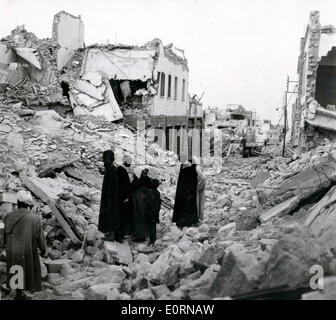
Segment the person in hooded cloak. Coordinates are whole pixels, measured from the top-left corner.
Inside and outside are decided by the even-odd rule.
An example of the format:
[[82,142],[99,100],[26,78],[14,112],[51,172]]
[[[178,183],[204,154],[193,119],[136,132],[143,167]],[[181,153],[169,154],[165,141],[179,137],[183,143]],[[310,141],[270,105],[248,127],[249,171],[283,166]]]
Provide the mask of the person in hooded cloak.
[[149,244],[154,246],[156,239],[156,224],[160,222],[161,197],[158,188],[160,184],[159,179],[151,179],[151,188],[146,190],[147,194],[145,198],[145,220],[147,224],[149,232]]
[[114,154],[112,150],[106,150],[103,154],[103,160],[105,169],[102,190],[100,208],[98,227],[98,230],[105,233],[105,240],[110,241],[120,241],[120,217],[119,186],[116,168],[114,164]]
[[197,193],[198,177],[196,169],[196,164],[192,164],[191,161],[186,161],[181,160],[182,164],[180,168],[176,191],[174,207],[172,221],[176,223],[179,228],[188,227],[198,224],[197,197]]
[[126,235],[132,235],[134,232],[134,219],[132,205],[131,183],[127,169],[131,164],[131,159],[129,156],[125,155],[122,160],[123,164],[117,167],[117,174],[119,185],[119,191],[120,213],[120,218],[121,222],[120,229],[120,235],[122,239]]
[[[7,267],[7,287],[13,289],[11,279],[20,274],[17,267],[21,267],[23,272],[22,287],[16,288],[16,294],[15,299],[22,299],[29,298],[31,293],[41,290],[41,271],[39,253],[39,249],[42,256],[48,254],[46,240],[42,228],[41,222],[38,215],[33,213],[30,209],[33,205],[33,200],[31,194],[26,191],[22,190],[18,192],[18,209],[11,212],[4,218],[5,228],[5,236]],[[12,267],[16,268],[13,275]],[[21,286],[19,280],[17,285]]]
[[198,181],[197,186],[197,195],[196,199],[197,205],[197,209],[199,222],[203,221],[204,215],[205,195],[206,178],[203,172],[202,171],[200,164],[200,159],[195,156],[192,157],[193,164],[196,164],[197,178]]
[[148,169],[140,166],[134,169],[134,177],[132,182],[133,198],[134,222],[134,234],[133,241],[140,242],[144,242],[149,233],[148,226],[145,219],[145,203],[148,190],[151,188],[151,179],[147,176],[148,172]]

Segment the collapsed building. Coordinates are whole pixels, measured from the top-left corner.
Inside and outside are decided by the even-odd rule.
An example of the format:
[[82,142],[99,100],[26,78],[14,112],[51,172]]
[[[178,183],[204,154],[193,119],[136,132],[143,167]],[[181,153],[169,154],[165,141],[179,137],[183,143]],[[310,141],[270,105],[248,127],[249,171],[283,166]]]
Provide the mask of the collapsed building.
[[87,47],[83,50],[79,49],[62,70],[60,81],[69,89],[68,94],[75,115],[85,114],[102,115],[110,121],[116,121],[124,118],[132,127],[137,127],[138,121],[144,121],[146,128],[151,128],[154,142],[167,149],[174,151],[179,155],[186,147],[189,118],[188,75],[189,69],[183,50],[178,49],[172,45],[164,46],[160,39],[155,39],[142,46],[118,45],[95,45]]
[[[29,107],[61,104],[71,110],[75,116],[84,115],[92,115],[103,118],[108,121],[124,121],[136,129],[139,121],[144,122],[144,129],[150,129],[148,135],[159,145],[178,154],[192,150],[200,154],[201,135],[203,113],[201,104],[193,97],[190,102],[188,93],[189,75],[188,63],[183,51],[172,44],[164,46],[160,39],[155,39],[141,46],[129,45],[96,45],[84,46],[84,24],[80,18],[62,11],[55,15],[52,27],[52,39],[39,39],[33,34],[25,30],[23,26],[18,27],[7,37],[0,41],[0,89],[4,93],[3,97],[10,103],[21,101]],[[189,137],[195,137],[196,143]],[[199,129],[197,134],[195,128]]]
[[261,136],[262,134],[263,140],[267,140],[272,144],[277,144],[282,140],[283,136],[283,125],[275,125],[271,123],[271,120],[265,119],[261,120],[259,120],[257,125],[258,125],[260,133]]
[[[209,140],[210,154],[214,156],[216,148],[222,150],[221,157],[227,156],[235,152],[239,151],[239,148],[244,131],[249,126],[255,127],[257,123],[256,118],[256,112],[251,111],[238,104],[229,104],[225,109],[216,107],[209,108],[205,111],[204,118],[205,130],[206,128],[207,143]],[[216,145],[216,139],[218,143]]]
[[12,102],[23,101],[28,107],[31,106],[47,105],[59,103],[65,105],[69,105],[58,80],[59,72],[63,65],[72,55],[74,50],[84,46],[83,37],[83,24],[80,17],[75,17],[63,11],[55,15],[52,27],[52,39],[38,39],[33,33],[26,31],[24,25],[16,27],[11,34],[0,41],[0,90],[3,94],[2,96],[8,103]]
[[335,89],[336,85],[336,28],[331,25],[322,26],[320,22],[320,15],[318,11],[311,11],[309,23],[307,26],[305,36],[301,39],[300,52],[297,71],[299,79],[298,94],[295,104],[292,111],[292,141],[294,146],[299,148],[300,152],[306,150],[319,144],[325,138],[334,138],[336,130],[336,93]]
[[220,129],[226,129],[226,128],[238,131],[237,133],[242,131],[243,128],[247,126],[256,126],[256,113],[246,109],[242,106],[238,104],[230,104],[224,109],[219,109],[219,108],[207,110],[205,116],[205,125],[208,127],[214,126]]

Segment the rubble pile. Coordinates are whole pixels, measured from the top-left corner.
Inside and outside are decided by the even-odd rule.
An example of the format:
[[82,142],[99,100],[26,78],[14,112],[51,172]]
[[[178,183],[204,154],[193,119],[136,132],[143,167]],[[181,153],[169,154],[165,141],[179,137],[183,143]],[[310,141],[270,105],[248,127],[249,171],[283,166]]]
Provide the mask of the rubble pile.
[[[16,207],[16,193],[22,189],[29,189],[35,197],[34,210],[41,218],[50,250],[48,257],[41,259],[44,282],[42,291],[34,295],[34,299],[201,299],[235,297],[252,292],[288,286],[292,288],[305,287],[310,276],[309,269],[314,263],[323,266],[326,274],[332,276],[336,272],[334,255],[335,235],[329,226],[334,223],[334,172],[333,161],[336,148],[336,143],[327,141],[323,145],[293,161],[288,159],[264,157],[244,159],[237,155],[235,163],[228,157],[218,170],[205,166],[204,171],[207,177],[205,218],[201,225],[180,230],[171,222],[173,201],[179,167],[176,154],[163,150],[140,134],[136,135],[123,125],[109,122],[95,116],[62,117],[56,111],[44,110],[25,113],[23,105],[1,105],[0,134],[1,144],[0,149],[1,165],[0,169],[1,217]],[[163,202],[155,247],[150,247],[144,243],[134,243],[128,240],[122,243],[102,241],[103,236],[97,229],[102,180],[101,152],[113,147],[118,163],[123,154],[135,156],[134,141],[141,138],[144,149],[137,153],[137,162],[144,159],[156,176],[164,182],[160,186]],[[5,274],[5,256],[2,252],[0,266],[2,281]],[[307,192],[297,192],[304,190],[304,186],[314,186]],[[303,199],[310,199],[304,205],[300,204]]]
[[39,39],[32,33],[25,30],[24,26],[19,26],[13,30],[9,36],[1,39],[0,44],[7,47],[7,51],[13,52],[15,62],[11,62],[2,70],[8,76],[3,83],[1,99],[3,103],[11,103],[24,102],[28,107],[52,105],[58,103],[65,105],[70,105],[63,95],[62,89],[58,81],[58,72],[56,66],[56,48],[51,39]]
[[[201,225],[180,230],[171,222],[172,206],[178,170],[175,154],[163,150],[148,141],[144,144],[148,151],[145,157],[156,173],[164,182],[159,188],[167,202],[163,207],[155,247],[149,247],[144,243],[137,244],[126,240],[122,244],[102,241],[102,234],[97,230],[102,174],[101,152],[113,145],[118,159],[125,153],[132,155],[134,134],[125,127],[91,116],[64,118],[53,111],[40,111],[28,116],[20,116],[17,108],[1,104],[2,118],[0,125],[1,141],[1,216],[15,208],[17,190],[28,188],[35,196],[36,204],[34,209],[41,218],[50,249],[49,257],[41,259],[44,282],[43,291],[35,294],[34,299],[193,299],[235,296],[244,293],[289,285],[295,287],[306,284],[310,265],[321,264],[332,273],[334,257],[330,251],[333,245],[334,234],[326,227],[322,228],[323,220],[332,221],[331,208],[327,210],[328,217],[316,216],[313,205],[293,215],[274,215],[268,219],[261,218],[268,213],[262,206],[261,190],[271,190],[270,186],[277,186],[333,154],[336,144],[327,143],[287,165],[282,159],[251,158],[233,166],[228,161],[219,175],[206,168],[207,181],[205,219]],[[254,178],[267,169],[270,175],[254,185],[248,175]],[[5,262],[1,262],[1,272],[5,271]],[[315,237],[324,240],[316,242]]]

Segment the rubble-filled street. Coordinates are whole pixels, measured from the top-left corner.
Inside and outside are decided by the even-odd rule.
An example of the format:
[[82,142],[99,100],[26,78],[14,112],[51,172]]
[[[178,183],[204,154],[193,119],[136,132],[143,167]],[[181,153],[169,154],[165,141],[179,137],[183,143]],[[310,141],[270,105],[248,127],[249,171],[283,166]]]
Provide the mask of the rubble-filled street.
[[[84,44],[84,18],[61,11],[54,15],[51,38],[41,39],[23,25],[19,25],[0,41],[0,300],[17,300],[29,281],[26,274],[22,286],[12,286],[10,265],[16,254],[26,262],[19,266],[24,269],[35,262],[25,258],[30,255],[38,257],[38,276],[31,274],[31,278],[41,280],[41,290],[31,290],[25,298],[36,300],[209,300],[286,299],[319,300],[336,299],[336,97],[330,88],[336,83],[336,29],[331,25],[321,25],[319,11],[311,11],[305,37],[301,38],[300,55],[297,68],[298,81],[287,81],[283,112],[278,123],[264,118],[263,111],[237,104],[227,104],[225,108],[203,105],[203,94],[192,94],[189,82],[193,65],[188,62],[184,50],[156,38],[141,45],[110,44]],[[128,198],[121,200],[121,180],[109,181],[111,190],[117,194],[108,210],[110,217],[118,211],[120,227],[102,232],[104,189],[109,178],[122,166],[131,184]],[[148,191],[154,189],[154,181],[158,186],[160,204],[154,240],[150,231],[140,241],[130,232],[117,237],[119,231],[147,222],[150,210]],[[14,216],[24,211],[38,225],[31,233],[32,248],[22,250],[14,239],[21,220]],[[135,220],[131,223],[122,219],[122,205],[128,202]],[[147,189],[147,196],[139,200],[134,185],[136,181]],[[191,188],[193,193],[178,204],[180,193],[187,194]],[[188,222],[186,217],[193,209],[196,216],[194,222]],[[289,112],[289,93],[297,94]],[[143,168],[147,169],[149,185],[144,185]],[[194,181],[186,173],[191,167],[195,172]],[[112,163],[106,160],[106,151],[113,155]],[[23,231],[28,233],[29,223],[25,223]],[[296,83],[292,93],[289,89],[290,83]],[[138,213],[143,203],[144,217]],[[29,195],[27,199],[22,198],[22,191]],[[204,197],[204,212],[202,206],[202,189]],[[323,279],[314,278],[322,272]]]
[[[137,244],[127,239],[122,243],[103,241],[97,226],[102,179],[99,168],[102,164],[99,156],[112,137],[117,153],[132,147],[128,140],[134,134],[121,126],[88,118],[62,118],[53,110],[37,111],[34,115],[22,116],[15,105],[2,105],[1,140],[1,166],[2,214],[10,211],[16,202],[16,192],[22,188],[30,190],[36,196],[34,209],[41,218],[50,250],[49,256],[41,261],[43,290],[34,294],[33,299],[199,299],[234,297],[249,293],[285,287],[289,289],[307,288],[310,276],[309,269],[316,264],[322,265],[332,275],[336,272],[335,261],[332,250],[335,246],[335,231],[329,227],[334,223],[332,215],[334,208],[333,195],[335,175],[336,144],[326,141],[324,145],[302,155],[300,159],[287,164],[290,159],[278,156],[244,158],[239,154],[225,159],[220,173],[214,172],[212,166],[204,167],[207,180],[205,218],[201,225],[180,230],[171,222],[173,197],[177,179],[178,163],[173,154],[148,145],[147,156],[157,174],[165,181],[160,188],[166,199],[161,212],[161,222],[158,227],[156,244],[153,248],[144,243]],[[1,264],[2,279],[4,280],[6,267],[4,252]]]

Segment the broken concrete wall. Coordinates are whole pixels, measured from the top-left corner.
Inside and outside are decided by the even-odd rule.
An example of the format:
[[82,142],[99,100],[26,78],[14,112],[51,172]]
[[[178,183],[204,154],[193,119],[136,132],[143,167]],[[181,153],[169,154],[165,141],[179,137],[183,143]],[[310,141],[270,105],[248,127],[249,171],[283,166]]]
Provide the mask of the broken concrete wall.
[[54,16],[52,31],[52,36],[54,44],[58,46],[57,51],[57,69],[61,70],[63,67],[69,60],[77,49],[84,47],[84,25],[82,21],[80,16],[76,17],[64,11],[61,11]]
[[[154,100],[152,112],[152,115],[165,115],[184,116],[188,115],[189,103],[188,87],[189,85],[189,71],[187,65],[183,61],[179,61],[172,53],[171,50],[164,47],[160,41],[158,44],[159,54],[157,62],[155,66],[154,73],[155,78],[157,78],[159,72],[165,74],[164,88],[164,96],[161,96],[161,92],[154,96]],[[170,90],[170,97],[168,97],[169,74],[171,77]],[[175,77],[177,77],[177,84],[176,99],[175,97]],[[182,96],[183,79],[185,81],[184,88],[184,95]],[[160,81],[160,89],[161,87],[162,81]]]
[[7,67],[11,62],[15,62],[15,52],[5,44],[1,43],[0,44],[0,66],[6,65]]
[[154,58],[156,54],[156,50],[140,49],[142,48],[137,49],[133,47],[129,46],[124,48],[114,48],[112,50],[101,48],[88,48],[85,58],[85,63],[82,67],[82,73],[87,72],[102,71],[109,79],[122,80],[140,80],[145,82],[149,79],[152,79],[152,75],[154,63]]
[[[141,47],[125,46],[111,47],[91,47],[86,50],[83,57],[81,65],[81,71],[78,76],[83,78],[87,74],[103,74],[105,79],[110,83],[108,90],[110,97],[110,104],[114,113],[113,118],[116,120],[122,118],[120,107],[125,115],[131,115],[135,113],[149,113],[152,103],[152,95],[157,92],[152,85],[152,78],[156,52],[154,49]],[[112,119],[111,113],[107,118]],[[86,105],[92,105],[92,102]]]
[[0,83],[2,86],[7,84],[14,85],[22,78],[22,71],[16,70],[20,68],[19,67],[16,62],[15,64],[16,59],[16,55],[13,49],[9,48],[6,44],[0,44]]
[[81,79],[77,79],[74,83],[69,93],[70,99],[74,114],[75,115],[89,114],[90,113],[96,116],[102,116],[109,121],[115,121],[120,119],[123,117],[119,107],[116,101],[107,77],[100,72],[88,72],[83,75]]
[[[45,105],[49,103],[62,102],[62,91],[57,79],[58,75],[56,67],[56,61],[55,48],[52,43],[52,39],[38,39],[35,34],[29,32],[22,26],[18,26],[12,31],[10,35],[1,40],[1,59],[5,62],[10,62],[7,71],[10,71],[6,81],[9,89],[6,93],[6,98],[8,103],[13,102],[24,101],[28,106],[33,105]],[[5,49],[6,47],[10,49],[9,53]]]
[[[311,98],[317,99],[322,101],[318,101],[324,108],[325,101],[331,100],[325,97],[325,92],[321,95],[321,90],[318,90],[317,79],[325,76],[325,72],[319,72],[321,62],[323,58],[329,51],[334,44],[336,46],[335,27],[331,26],[321,26],[320,19],[320,15],[318,11],[312,11],[310,15],[310,20],[306,30],[305,37],[301,39],[300,55],[298,65],[298,70],[299,84],[298,95],[293,112],[292,123],[292,138],[295,146],[297,145],[302,150],[306,149],[309,146],[311,134],[313,130],[306,130],[307,126],[304,117],[303,112],[306,108],[307,101]],[[319,73],[323,73],[322,77]]]

